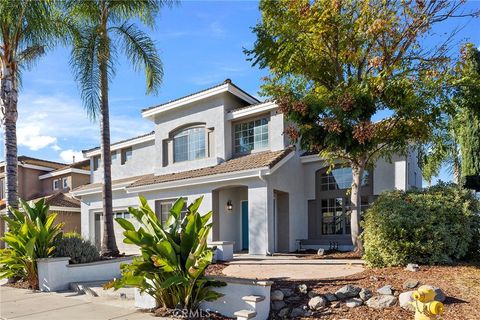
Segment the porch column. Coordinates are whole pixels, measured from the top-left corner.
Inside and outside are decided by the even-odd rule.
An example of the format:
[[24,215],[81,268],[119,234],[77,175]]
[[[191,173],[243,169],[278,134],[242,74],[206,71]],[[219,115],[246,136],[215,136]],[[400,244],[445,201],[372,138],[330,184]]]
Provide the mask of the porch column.
[[264,182],[260,181],[248,186],[248,193],[249,213],[248,217],[249,221],[249,254],[256,255],[265,255],[272,252],[273,249],[271,245],[272,242],[270,238],[271,236],[269,221],[272,214],[272,209],[273,199],[269,194],[267,185]]

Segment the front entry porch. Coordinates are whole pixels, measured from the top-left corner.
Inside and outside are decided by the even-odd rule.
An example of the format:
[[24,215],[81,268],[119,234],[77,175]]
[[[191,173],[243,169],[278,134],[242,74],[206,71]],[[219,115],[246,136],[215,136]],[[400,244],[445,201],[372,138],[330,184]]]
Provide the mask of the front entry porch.
[[212,233],[212,241],[234,241],[234,252],[242,252],[254,255],[270,255],[276,252],[289,252],[290,241],[289,208],[289,193],[269,189],[263,184],[251,185],[235,185],[218,188],[212,191],[213,228]]

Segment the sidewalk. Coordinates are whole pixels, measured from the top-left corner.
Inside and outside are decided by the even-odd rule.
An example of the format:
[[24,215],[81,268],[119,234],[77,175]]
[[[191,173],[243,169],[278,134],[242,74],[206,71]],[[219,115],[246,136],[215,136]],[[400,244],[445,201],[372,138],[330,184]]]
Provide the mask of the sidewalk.
[[122,300],[110,301],[100,300],[84,295],[78,295],[72,292],[56,293],[49,293],[33,292],[29,290],[0,286],[0,319],[5,320],[9,319],[61,320],[65,319],[72,320],[88,319],[89,320],[105,320],[109,319],[122,320],[129,320],[150,319],[154,318],[151,314],[138,312],[133,306],[132,300],[127,302]]

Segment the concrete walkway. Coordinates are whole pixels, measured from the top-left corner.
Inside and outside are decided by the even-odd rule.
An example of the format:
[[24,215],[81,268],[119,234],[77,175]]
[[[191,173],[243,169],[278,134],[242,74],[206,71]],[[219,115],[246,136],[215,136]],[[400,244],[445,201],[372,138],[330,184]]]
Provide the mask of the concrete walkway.
[[344,277],[364,271],[363,261],[359,259],[305,259],[290,255],[283,256],[261,257],[241,254],[234,256],[234,260],[222,271],[225,275],[234,277],[255,279],[286,280],[313,280],[329,278]]
[[83,320],[87,319],[92,320],[107,320],[111,319],[120,320],[159,319],[152,316],[151,314],[138,312],[133,306],[133,301],[126,302],[121,300],[111,301],[107,301],[85,295],[78,295],[72,292],[58,293],[49,293],[33,292],[29,290],[0,286],[0,319],[5,320],[15,319],[56,320]]

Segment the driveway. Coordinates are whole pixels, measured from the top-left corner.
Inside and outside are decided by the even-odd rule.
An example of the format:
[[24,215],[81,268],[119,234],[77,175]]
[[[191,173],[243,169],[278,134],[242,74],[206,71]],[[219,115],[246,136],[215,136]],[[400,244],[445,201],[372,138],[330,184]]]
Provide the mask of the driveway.
[[137,312],[133,306],[133,302],[126,303],[120,300],[114,301],[106,301],[84,295],[78,295],[72,292],[58,293],[49,293],[33,292],[29,290],[0,286],[0,319],[5,320],[15,319],[56,320],[83,320],[87,319],[92,320],[106,320],[110,319],[123,320],[154,319],[152,315],[145,313]]
[[260,257],[238,254],[234,258],[222,271],[226,276],[254,279],[287,280],[313,280],[340,277],[344,277],[364,271],[363,261],[359,259],[307,259],[289,255],[284,256]]

